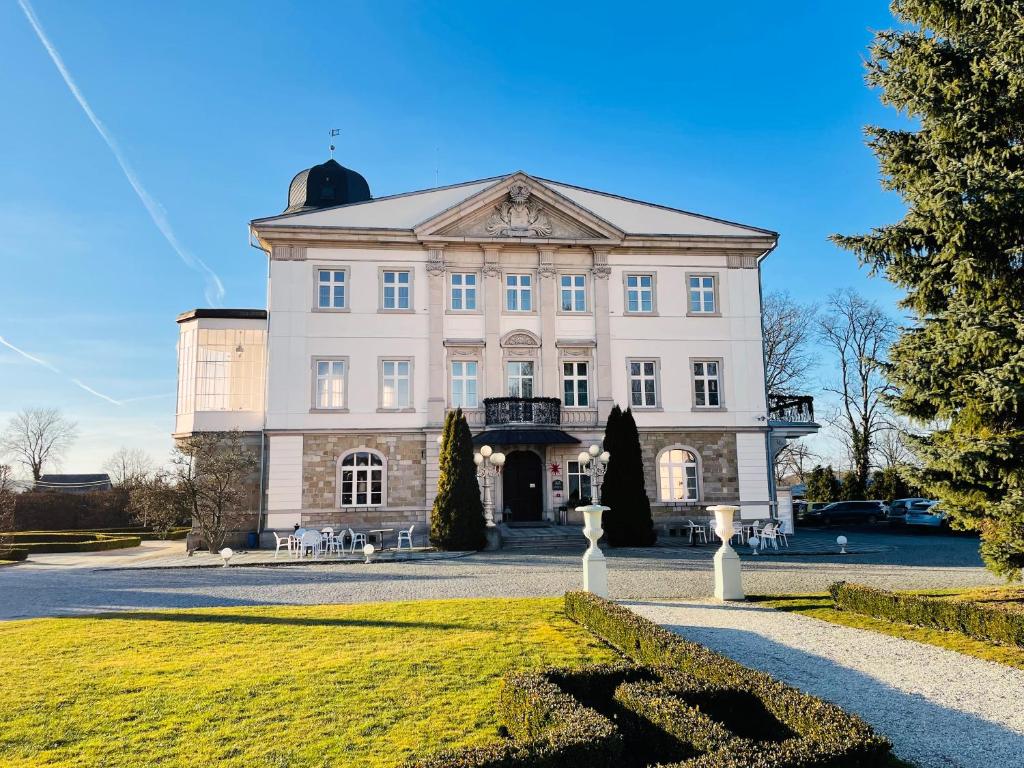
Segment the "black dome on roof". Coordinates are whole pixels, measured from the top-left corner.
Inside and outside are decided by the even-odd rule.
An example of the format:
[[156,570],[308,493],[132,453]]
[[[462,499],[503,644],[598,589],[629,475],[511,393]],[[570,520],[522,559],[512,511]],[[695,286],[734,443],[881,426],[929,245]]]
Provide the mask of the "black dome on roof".
[[289,189],[286,213],[314,209],[365,201],[372,199],[368,184],[362,175],[339,164],[332,158],[324,163],[300,172],[292,180]]

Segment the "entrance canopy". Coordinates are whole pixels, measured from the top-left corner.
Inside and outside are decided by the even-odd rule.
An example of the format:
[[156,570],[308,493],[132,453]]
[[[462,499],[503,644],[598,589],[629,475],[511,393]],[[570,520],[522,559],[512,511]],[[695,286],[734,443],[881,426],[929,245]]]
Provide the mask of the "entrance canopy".
[[482,431],[473,437],[474,446],[490,445],[495,446],[525,445],[574,444],[579,444],[581,441],[562,430],[554,429],[511,429],[503,428]]

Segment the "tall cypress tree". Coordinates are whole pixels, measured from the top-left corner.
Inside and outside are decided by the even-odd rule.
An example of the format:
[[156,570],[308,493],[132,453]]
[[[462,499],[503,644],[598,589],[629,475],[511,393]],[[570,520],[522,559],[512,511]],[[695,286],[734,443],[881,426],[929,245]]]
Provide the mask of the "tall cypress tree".
[[[649,500],[646,492],[642,451],[637,427],[630,408],[623,413],[616,404],[609,418],[604,447],[611,455],[601,494],[601,504],[610,507],[604,518],[603,525],[609,546],[652,546],[656,540]],[[608,433],[613,436],[609,442]]]
[[472,435],[461,408],[446,415],[440,450],[438,492],[434,501],[431,520],[430,542],[436,547],[445,550],[482,550],[486,543],[485,522],[480,492],[473,456]]
[[909,209],[902,220],[860,236],[834,236],[834,242],[857,253],[861,260],[906,291],[902,305],[914,318],[890,351],[888,374],[897,391],[892,403],[898,412],[937,428],[914,442],[922,465],[915,479],[926,491],[940,498],[957,526],[981,531],[984,561],[994,572],[1019,580],[1024,561],[1024,239],[1024,27],[1020,0],[895,0],[893,10],[903,27],[876,35],[866,81],[882,90],[882,100],[914,120],[913,129],[868,128],[869,144],[879,160],[885,188],[899,192]]

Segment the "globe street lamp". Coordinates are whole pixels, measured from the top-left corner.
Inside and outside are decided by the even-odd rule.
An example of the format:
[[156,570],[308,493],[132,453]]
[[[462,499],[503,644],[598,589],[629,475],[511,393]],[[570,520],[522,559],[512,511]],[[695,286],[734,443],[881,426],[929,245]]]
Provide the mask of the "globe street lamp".
[[484,514],[487,528],[496,528],[494,517],[494,505],[492,491],[492,484],[495,477],[500,473],[505,461],[504,453],[494,451],[489,445],[484,445],[474,455],[474,462],[477,467],[477,477],[483,487],[483,494]]
[[577,458],[581,471],[589,475],[591,482],[591,504],[577,507],[576,511],[583,513],[585,522],[584,533],[590,544],[583,556],[583,589],[603,597],[608,597],[606,558],[596,544],[604,532],[601,526],[601,515],[610,508],[593,502],[600,497],[600,490],[610,457],[607,451],[602,452],[599,446],[591,445],[588,450],[580,452]]

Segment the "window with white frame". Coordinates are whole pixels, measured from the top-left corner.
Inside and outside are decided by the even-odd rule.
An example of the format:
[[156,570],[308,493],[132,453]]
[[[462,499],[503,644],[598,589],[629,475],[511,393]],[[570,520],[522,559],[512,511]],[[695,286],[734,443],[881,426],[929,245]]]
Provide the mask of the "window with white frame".
[[660,500],[665,501],[696,501],[698,497],[697,462],[695,455],[688,450],[673,448],[661,452],[658,465]]
[[563,362],[563,406],[568,407],[589,407],[588,374],[588,362]]
[[631,406],[636,407],[657,407],[657,366],[656,361],[650,360],[629,361],[629,370]]
[[591,477],[584,467],[577,461],[567,461],[568,498],[571,500],[577,500],[583,503],[587,503],[591,501]]
[[626,308],[628,313],[652,313],[654,309],[654,280],[652,274],[628,274],[626,278]]
[[386,310],[409,310],[411,306],[411,275],[410,271],[390,270],[383,270],[382,275],[382,308]]
[[385,503],[384,494],[386,464],[382,455],[375,451],[365,450],[356,450],[343,455],[340,462],[340,498],[339,507],[363,507],[380,506]]
[[318,287],[317,298],[317,306],[321,309],[345,309],[347,305],[346,281],[347,275],[346,270],[330,269],[318,269],[317,274]]
[[715,276],[711,275],[692,275],[688,277],[689,309],[690,313],[701,314],[712,314],[717,313],[716,299]]
[[411,400],[410,390],[411,386],[411,362],[407,360],[381,360],[381,408],[410,408]]
[[532,312],[532,274],[507,274],[505,278],[506,286],[506,311],[515,312]]
[[315,375],[316,379],[315,384],[314,407],[321,409],[331,409],[344,408],[347,384],[347,362],[343,360],[325,360],[319,359],[314,361]]
[[562,312],[587,312],[586,289],[586,274],[563,274],[560,278],[560,308]]
[[451,407],[474,408],[479,407],[478,392],[478,363],[474,361],[451,361]]
[[507,363],[507,381],[508,397],[532,398],[534,389],[534,361],[513,361]]
[[454,273],[450,274],[450,301],[451,309],[457,311],[475,311],[477,307],[477,273]]
[[716,408],[721,406],[720,391],[720,362],[711,360],[705,361],[693,361],[694,406],[699,407]]

